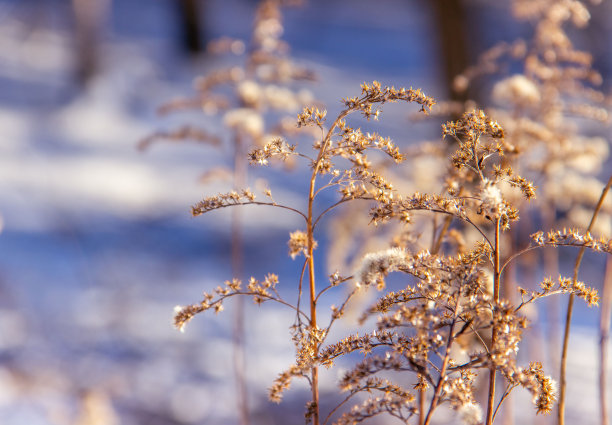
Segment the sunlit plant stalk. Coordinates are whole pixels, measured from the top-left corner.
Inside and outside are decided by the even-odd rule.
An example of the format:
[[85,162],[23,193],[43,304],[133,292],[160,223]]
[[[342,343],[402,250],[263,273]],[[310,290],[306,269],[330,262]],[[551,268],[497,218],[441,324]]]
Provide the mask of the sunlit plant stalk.
[[[249,425],[249,417],[248,396],[246,375],[245,336],[246,338],[244,313],[245,307],[244,300],[239,298],[234,312],[235,316],[233,338],[233,354],[234,370],[237,392],[236,399],[242,425]],[[242,278],[244,271],[244,263],[242,229],[242,217],[240,209],[232,209],[231,225],[232,275]],[[247,186],[247,163],[245,156],[242,138],[240,134],[235,134],[233,144],[233,186],[235,190]]]
[[[566,384],[566,369],[568,349],[573,308],[574,297],[571,293],[568,302],[562,350],[560,368],[560,389],[558,405],[558,425],[565,425],[565,414]],[[595,208],[588,227],[587,232],[591,231],[598,215],[601,209],[606,196],[612,184],[612,178],[611,176],[602,192],[598,202]],[[577,281],[579,270],[586,247],[583,246],[578,253],[573,270],[573,282]]]
[[612,256],[609,256],[606,262],[606,269],[603,284],[602,306],[600,320],[600,342],[599,381],[600,421],[601,425],[609,425],[609,418],[607,398],[607,375],[608,363],[607,358],[610,328],[610,316],[612,312]]
[[[313,167],[313,171],[310,180],[310,184],[308,202],[308,209],[306,221],[307,231],[307,258],[309,273],[310,318],[310,325],[312,329],[317,329],[317,300],[315,278],[314,251],[314,234],[313,211],[313,206],[316,194],[315,190],[316,176],[320,172],[319,167],[332,134],[339,120],[348,114],[348,111],[341,113],[341,114],[332,125],[323,141],[316,161]],[[319,390],[318,367],[313,365],[311,373],[313,420],[313,425],[319,425]],[[314,356],[318,355],[319,344],[315,346]]]
[[[493,298],[494,302],[498,303],[500,299],[500,248],[499,244],[500,234],[500,220],[496,218],[494,226],[493,271],[494,272],[493,279]],[[494,364],[490,369],[487,408],[487,415],[486,424],[491,425],[493,422],[495,397],[496,375],[496,368]],[[493,325],[491,333],[491,346],[494,346],[497,338],[497,330],[495,325]]]
[[[525,199],[535,198],[534,185],[498,160],[504,153],[503,128],[480,110],[467,113],[458,121],[443,125],[443,135],[453,137],[460,145],[452,158],[445,195],[414,194],[406,197],[394,191],[392,185],[373,169],[365,150],[380,150],[399,163],[404,157],[389,139],[350,127],[344,119],[351,112],[361,112],[366,118],[377,117],[381,103],[397,101],[416,102],[426,111],[434,102],[417,90],[386,88],[375,82],[362,85],[362,96],[343,100],[346,107],[325,132],[324,124],[326,112],[307,107],[298,117],[298,126],[314,125],[325,135],[313,144],[316,159],[301,153],[282,139],[276,139],[248,154],[252,163],[265,164],[272,158],[286,159],[293,155],[308,159],[310,169],[307,213],[276,202],[268,188],[264,193],[268,200],[260,202],[250,190],[235,191],[206,198],[192,207],[193,215],[237,205],[267,205],[291,211],[302,217],[307,230],[290,233],[289,250],[291,258],[303,254],[305,258],[297,287],[297,302],[293,304],[283,299],[277,290],[278,276],[269,273],[263,280],[251,278],[245,287],[239,279],[227,281],[197,303],[176,308],[175,324],[181,330],[197,314],[210,309],[221,312],[225,299],[238,295],[251,295],[257,304],[274,301],[292,309],[297,315],[292,334],[296,349],[296,362],[278,376],[270,390],[270,400],[278,402],[294,377],[306,378],[312,391],[306,411],[306,423],[320,425],[319,366],[331,367],[338,358],[360,351],[365,358],[344,374],[339,385],[348,395],[322,421],[327,425],[339,408],[356,396],[366,392],[379,394],[345,412],[334,422],[339,425],[355,424],[384,412],[407,424],[416,422],[430,425],[436,410],[445,402],[462,414],[470,424],[482,423],[482,411],[474,399],[473,377],[479,368],[489,372],[489,391],[486,424],[491,425],[500,406],[514,388],[522,386],[531,392],[538,413],[549,413],[554,405],[556,394],[553,379],[545,375],[541,364],[536,362],[523,369],[516,364],[516,354],[527,320],[519,311],[526,305],[550,295],[567,293],[576,294],[590,305],[598,303],[597,293],[580,282],[567,278],[545,279],[536,292],[519,288],[522,300],[516,306],[501,298],[501,279],[504,269],[519,255],[544,247],[575,246],[611,253],[612,241],[593,238],[576,230],[533,233],[529,246],[518,252],[501,253],[500,233],[518,220],[518,210],[504,198],[500,186],[506,183],[519,190]],[[354,277],[343,277],[337,272],[330,275],[330,285],[318,290],[315,285],[314,233],[321,219],[340,205],[353,200],[376,201],[369,215],[375,224],[394,218],[408,224],[414,211],[447,215],[477,231],[482,238],[472,250],[446,255],[426,251],[414,252],[398,247],[366,255]],[[332,325],[342,316],[351,297],[361,288],[375,287],[381,292],[385,287],[385,277],[392,272],[406,273],[407,286],[399,291],[388,291],[360,318],[360,326],[370,317],[377,317],[375,331],[349,336],[335,343],[324,345]],[[332,306],[330,322],[324,327],[318,322],[320,297],[329,290],[352,279],[356,284],[339,307]],[[389,372],[410,372],[433,389],[432,397],[423,405],[424,391],[417,407],[413,392],[377,375]],[[336,187],[341,199],[314,215],[316,198],[324,189]],[[459,338],[475,338],[475,351],[459,363],[451,352]],[[302,284],[308,267],[309,313],[301,309]],[[495,380],[497,371],[508,384],[495,408]],[[443,226],[437,240],[432,237],[433,249],[438,250],[448,226]],[[493,271],[493,292],[489,292],[486,275]],[[329,180],[317,186],[318,176],[325,176]],[[349,162],[349,166],[339,167],[333,162]],[[488,343],[483,335],[493,336]]]
[[[182,307],[177,310],[176,323],[181,330],[184,325],[194,314],[212,307],[219,312],[222,308],[221,302],[224,298],[235,295],[252,295],[258,303],[268,300],[273,300],[295,309],[297,317],[297,337],[298,356],[302,364],[288,372],[287,379],[302,375],[301,368],[310,368],[310,383],[313,399],[308,403],[307,418],[315,425],[319,425],[320,419],[318,366],[316,361],[320,347],[328,333],[332,323],[341,315],[346,303],[354,291],[350,294],[340,309],[336,309],[329,325],[321,330],[317,321],[317,302],[319,297],[330,288],[346,280],[335,276],[331,285],[316,293],[314,251],[316,245],[314,233],[317,224],[322,217],[341,204],[354,199],[374,199],[377,193],[384,198],[388,186],[379,176],[368,170],[368,162],[361,150],[375,148],[382,150],[398,161],[403,158],[389,140],[377,136],[363,135],[360,130],[352,130],[343,119],[352,112],[361,111],[366,118],[377,117],[380,111],[372,111],[372,105],[401,100],[420,103],[425,111],[434,102],[417,90],[383,88],[376,82],[370,86],[364,83],[362,97],[344,100],[347,108],[339,114],[321,141],[316,143],[317,156],[314,160],[295,151],[295,146],[291,146],[279,139],[272,141],[262,149],[255,149],[249,155],[253,163],[266,164],[271,157],[287,158],[292,155],[298,155],[311,161],[312,172],[309,183],[308,208],[306,215],[295,208],[275,203],[269,190],[265,194],[271,201],[255,201],[255,195],[248,190],[237,191],[206,199],[193,207],[193,214],[198,215],[215,209],[238,205],[253,204],[274,206],[296,212],[304,218],[306,226],[305,242],[300,242],[300,232],[293,232],[289,243],[292,257],[303,250],[307,258],[305,265],[308,269],[310,315],[306,315],[299,308],[301,291],[300,289],[296,307],[283,300],[274,288],[278,279],[275,275],[270,275],[262,282],[251,279],[246,291],[242,290],[240,280],[226,282],[227,290],[220,287],[215,291],[221,297],[217,302],[207,294],[202,304]],[[343,198],[330,206],[317,216],[314,216],[314,203],[317,195],[321,190],[338,185]],[[316,183],[317,175],[331,173],[331,157],[344,156],[353,163],[354,169],[333,171],[329,182],[317,188]],[[298,116],[298,126],[315,125],[322,130],[326,113],[310,107]],[[339,136],[340,140],[334,151],[329,152],[333,135]],[[277,394],[288,385],[283,378],[279,381]],[[375,186],[371,191],[365,189],[365,183]],[[308,327],[303,327],[301,319],[307,319]],[[280,399],[280,395],[271,395],[272,399]]]

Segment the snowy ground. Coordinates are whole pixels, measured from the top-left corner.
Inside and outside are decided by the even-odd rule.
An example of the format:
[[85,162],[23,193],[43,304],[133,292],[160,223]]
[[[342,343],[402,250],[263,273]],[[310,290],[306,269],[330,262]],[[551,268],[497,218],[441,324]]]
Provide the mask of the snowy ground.
[[[73,44],[65,2],[0,1],[0,212],[3,228],[0,239],[0,418],[7,425],[72,424],[161,424],[236,423],[234,389],[231,372],[231,307],[225,314],[196,319],[182,335],[171,327],[173,306],[197,301],[203,289],[211,288],[230,276],[228,214],[215,213],[205,218],[190,219],[188,207],[205,195],[225,190],[227,186],[198,184],[198,178],[207,167],[225,161],[223,152],[193,146],[158,145],[143,154],[135,149],[139,140],[155,131],[182,122],[202,119],[198,113],[158,119],[155,107],[177,95],[189,93],[193,77],[217,66],[214,59],[188,61],[176,52],[171,42],[177,30],[167,22],[172,10],[170,0],[143,9],[137,0],[117,2],[102,46],[103,72],[81,92],[70,81]],[[323,20],[317,5],[287,12],[287,38],[298,56],[318,73],[320,82],[311,89],[335,113],[340,98],[356,94],[360,82],[378,79],[389,84],[422,86],[429,95],[442,96],[436,89],[435,61],[427,52],[432,49],[428,13],[421,6],[393,0],[373,10],[364,0],[347,7],[346,2],[329,3]],[[287,326],[294,318],[286,311],[248,306],[248,315],[257,319],[248,324],[248,356],[251,405],[261,423],[300,423],[302,411],[297,390],[286,407],[270,407],[263,392],[277,373],[293,361]],[[299,226],[289,215],[249,208],[246,244],[247,267],[256,277],[273,270],[289,281],[295,276],[295,264],[286,259],[286,234]],[[579,418],[584,425],[597,422],[584,412],[595,412],[595,334],[584,327],[573,339],[570,361],[570,418]],[[209,1],[211,36],[228,35],[247,37],[252,3]],[[388,121],[403,123],[405,112],[392,109]],[[405,133],[403,125],[387,128],[392,137]],[[280,195],[291,202],[299,196],[289,190]],[[421,127],[410,137],[417,141],[428,130]],[[334,374],[324,380],[324,388],[332,387]],[[100,422],[87,421],[87,411],[97,418]],[[261,250],[261,239],[274,248]]]

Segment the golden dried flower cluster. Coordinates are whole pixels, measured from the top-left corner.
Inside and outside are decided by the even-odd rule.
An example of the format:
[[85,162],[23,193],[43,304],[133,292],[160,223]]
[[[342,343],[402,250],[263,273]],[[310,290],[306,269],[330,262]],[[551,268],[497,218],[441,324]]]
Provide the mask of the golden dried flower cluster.
[[186,325],[196,314],[212,309],[217,313],[223,310],[223,302],[228,298],[238,295],[244,295],[251,296],[256,304],[260,304],[266,301],[271,300],[285,304],[287,304],[280,296],[276,289],[278,282],[278,276],[274,274],[270,273],[261,281],[251,277],[245,289],[242,288],[242,282],[238,279],[229,280],[224,283],[224,286],[218,286],[213,293],[204,292],[201,303],[184,306],[175,306],[174,324],[182,333]]
[[585,247],[599,252],[612,253],[612,240],[602,236],[596,239],[588,232],[583,232],[577,229],[564,229],[545,233],[540,231],[530,236],[534,244],[538,246],[551,246],[555,247],[560,246],[566,246]]
[[[382,103],[400,100],[416,102],[424,111],[434,103],[419,91],[388,88],[375,83],[362,85],[362,97],[345,100],[346,109],[325,129],[326,113],[307,107],[298,119],[298,125],[313,125],[322,129],[324,136],[312,144],[317,156],[311,157],[281,139],[276,139],[248,154],[252,163],[266,165],[271,158],[292,156],[308,160],[311,170],[307,212],[278,202],[258,202],[250,191],[236,191],[204,199],[193,207],[194,215],[230,206],[249,204],[271,205],[298,213],[306,221],[306,230],[290,232],[288,245],[291,258],[304,254],[297,303],[288,302],[276,291],[277,277],[269,274],[263,281],[251,280],[244,291],[239,280],[228,282],[198,304],[179,308],[174,321],[180,329],[196,314],[212,308],[220,312],[224,299],[236,295],[249,295],[259,304],[271,300],[292,308],[296,315],[293,340],[296,348],[295,363],[280,374],[270,389],[270,399],[278,403],[294,378],[305,378],[311,386],[312,398],[306,405],[306,421],[320,424],[318,374],[320,365],[328,368],[357,352],[365,357],[349,369],[340,380],[339,389],[348,394],[343,404],[362,394],[372,395],[335,419],[337,424],[355,424],[384,412],[409,424],[416,416],[421,424],[430,425],[435,410],[445,404],[458,412],[467,425],[482,422],[483,411],[475,397],[475,376],[482,370],[488,371],[492,380],[498,373],[508,385],[496,409],[494,393],[490,388],[486,422],[491,423],[495,414],[512,389],[521,386],[531,392],[537,413],[549,413],[556,397],[556,386],[536,362],[524,369],[518,365],[516,356],[528,321],[522,313],[523,307],[541,298],[558,294],[573,294],[593,305],[598,303],[598,292],[573,279],[543,280],[539,290],[518,289],[522,302],[515,304],[501,295],[501,281],[507,266],[523,253],[545,246],[577,246],[610,253],[612,242],[572,230],[541,232],[532,235],[532,243],[520,252],[507,251],[499,240],[518,218],[518,208],[507,190],[515,187],[523,200],[535,199],[535,186],[505,162],[506,154],[517,154],[506,141],[501,125],[479,110],[466,113],[459,120],[443,125],[442,136],[457,141],[456,152],[448,160],[444,195],[415,193],[402,195],[379,172],[366,153],[378,151],[399,164],[406,158],[390,139],[349,126],[344,118],[355,111],[367,117],[378,116]],[[314,232],[321,218],[340,205],[357,199],[366,199],[376,203],[369,213],[373,223],[394,220],[409,224],[415,210],[448,217],[447,224],[437,231],[435,249],[414,251],[404,244],[365,255],[353,277],[343,277],[337,272],[331,275],[329,285],[317,291],[314,279]],[[356,293],[365,291],[372,286],[383,292],[361,317],[359,327],[375,317],[375,330],[350,335],[335,343],[326,342],[332,325],[343,316],[349,302]],[[355,283],[339,307],[332,305],[329,323],[323,328],[316,318],[321,296],[332,288],[346,286],[350,280]],[[338,200],[323,208],[317,217],[313,211],[320,191],[336,187]],[[300,297],[303,277],[308,276],[310,311],[302,310]],[[387,278],[392,272],[404,276],[402,289],[387,291]],[[466,228],[475,231],[480,240],[469,250],[462,235]],[[411,390],[399,384],[400,376],[408,373],[413,376]],[[444,242],[457,248],[455,253],[443,254]],[[458,224],[451,227],[451,218]]]
[[197,216],[213,210],[235,205],[243,205],[253,203],[257,197],[248,189],[245,189],[240,192],[234,191],[206,198],[192,206],[192,215]]
[[280,138],[275,138],[260,149],[253,149],[249,154],[249,159],[252,164],[267,165],[269,158],[278,157],[284,160],[290,155],[294,154],[296,146],[292,145],[289,145]]

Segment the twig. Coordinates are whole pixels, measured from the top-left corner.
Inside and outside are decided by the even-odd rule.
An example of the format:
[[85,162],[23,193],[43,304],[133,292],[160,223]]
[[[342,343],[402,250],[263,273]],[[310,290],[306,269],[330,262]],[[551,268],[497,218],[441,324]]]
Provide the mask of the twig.
[[[249,425],[249,414],[246,379],[246,366],[245,343],[246,336],[244,314],[244,301],[243,297],[238,297],[238,301],[235,307],[235,311],[233,335],[233,357],[234,369],[237,391],[236,403],[240,416],[240,421],[241,425]],[[237,208],[232,209],[231,224],[231,237],[232,271],[233,276],[242,279],[244,266],[243,253],[241,210]],[[243,153],[243,144],[240,135],[236,134],[234,138],[234,161],[233,184],[235,190],[242,187],[246,186],[247,176],[247,165]]]
[[[494,274],[493,279],[494,292],[493,294],[494,302],[498,302],[500,295],[499,291],[500,287],[500,245],[500,221],[498,217],[495,222],[494,253]],[[496,377],[496,367],[492,363],[490,371],[489,381],[488,400],[486,425],[492,425],[493,419],[495,395]],[[494,350],[495,343],[497,335],[495,323],[495,318],[493,318],[492,336],[491,343],[491,350]],[[492,311],[495,315],[495,310]]]
[[450,326],[445,353],[440,371],[440,376],[434,392],[434,395],[430,405],[430,407],[423,423],[425,425],[429,425],[433,413],[439,402],[442,391],[443,384],[446,382],[446,373],[449,363],[450,357],[450,353],[453,341],[453,332],[457,317],[457,313],[459,309],[459,305],[455,310],[455,314],[451,323]]
[[510,393],[516,386],[517,385],[508,384],[508,385],[497,406],[494,411],[492,420],[494,421],[498,412],[498,411],[502,404],[505,400],[510,394]]
[[600,356],[599,375],[600,409],[601,425],[609,425],[609,418],[607,404],[607,385],[606,380],[608,343],[610,330],[610,317],[612,310],[612,256],[608,256],[606,264],[606,271],[603,284],[602,305],[600,321]]
[[[568,302],[563,344],[561,357],[560,378],[560,391],[558,407],[558,425],[565,425],[565,403],[566,381],[566,372],[567,354],[573,308],[574,294],[570,294]],[[595,222],[597,216],[602,206],[607,193],[612,185],[612,178],[611,176],[602,192],[593,214],[587,230],[587,232],[590,232]],[[573,275],[573,282],[576,283],[580,266],[586,247],[583,246],[580,250],[576,259]]]

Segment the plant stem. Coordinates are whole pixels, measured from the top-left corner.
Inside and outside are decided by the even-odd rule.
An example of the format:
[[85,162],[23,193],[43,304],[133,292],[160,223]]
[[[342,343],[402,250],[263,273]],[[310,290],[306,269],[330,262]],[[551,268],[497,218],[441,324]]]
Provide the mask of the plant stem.
[[512,386],[514,385],[509,384],[508,386],[502,395],[502,396],[494,412],[492,420],[494,421],[499,410],[502,404],[509,396],[512,390],[513,389],[514,389],[516,385]]
[[439,402],[443,386],[446,381],[446,372],[449,364],[451,347],[454,340],[454,331],[459,309],[459,299],[460,295],[458,292],[456,301],[456,305],[454,311],[454,315],[449,330],[445,352],[442,365],[440,369],[440,377],[435,389],[431,404],[424,421],[422,425],[429,425],[434,411]]
[[[497,331],[495,323],[495,313],[496,305],[499,300],[500,278],[500,254],[499,250],[500,226],[500,221],[497,217],[495,224],[494,251],[494,269],[493,294],[494,304],[491,346],[490,352],[494,355],[494,348],[497,335]],[[486,425],[492,425],[493,421],[496,379],[496,369],[495,364],[492,364],[490,369],[489,384]]]
[[600,356],[599,375],[600,409],[601,425],[609,425],[609,420],[607,402],[607,386],[606,382],[607,360],[607,352],[610,329],[610,316],[612,309],[612,256],[608,256],[606,263],[606,269],[603,286],[602,305],[600,323]]
[[[556,352],[558,354],[561,340],[560,333],[560,325],[559,320],[561,309],[561,297],[547,297],[547,317],[549,337],[548,350],[547,355],[551,362],[551,367],[556,370],[560,368],[559,361]],[[557,249],[548,248],[543,250],[542,254],[544,263],[544,275],[552,278],[559,275],[559,253]],[[544,228],[551,230],[554,226],[555,209],[551,206],[545,206],[543,213]]]
[[[432,246],[431,253],[435,255],[439,252],[445,235],[450,227],[452,220],[453,216],[446,216],[442,227],[437,238],[435,236],[436,230],[436,226],[434,226],[434,231],[432,237]],[[418,425],[424,425],[425,421],[426,399],[427,390],[424,388],[420,388],[418,393],[419,401],[419,416]]]
[[[319,161],[316,162],[310,182],[310,187],[308,203],[307,226],[307,238],[308,244],[307,248],[308,254],[309,283],[310,315],[310,326],[313,331],[317,328],[316,293],[315,279],[314,260],[313,252],[314,248],[313,221],[313,204],[315,192],[315,185],[316,175],[318,171]],[[318,376],[318,366],[313,366],[311,370],[311,374],[312,406],[313,410],[312,425],[319,425],[319,399]],[[318,345],[315,349],[314,356],[318,355]]]
[[[574,294],[570,294],[568,303],[565,327],[561,358],[560,377],[560,389],[558,409],[558,425],[565,425],[565,419],[566,372],[567,354],[573,308]],[[603,190],[595,209],[588,227],[587,232],[590,232],[595,222],[597,216],[602,206],[607,193],[612,185],[612,178],[611,176]],[[573,282],[576,283],[580,266],[586,247],[582,246],[576,259],[573,274]]]
[[424,425],[425,417],[426,395],[426,391],[424,388],[420,388],[419,391],[418,395],[419,399],[419,417],[418,424],[420,425]]
[[[307,248],[309,277],[310,313],[310,328],[314,331],[317,327],[316,302],[317,304],[315,280],[314,259],[313,253],[314,249],[313,220],[313,205],[315,193],[315,182],[320,160],[318,160],[314,167],[313,173],[311,177],[308,203],[307,226],[307,238],[308,244]],[[313,425],[319,425],[319,399],[318,376],[318,366],[313,366],[311,372],[312,407],[313,411],[312,421]],[[314,357],[318,354],[318,345],[315,349]],[[323,147],[319,157],[321,159]]]
[[[246,367],[245,356],[245,349],[244,297],[238,297],[235,309],[233,336],[233,356],[234,370],[237,393],[236,401],[238,410],[240,414],[240,421],[241,425],[249,425],[249,420],[247,394],[245,371]],[[241,217],[241,208],[233,208],[231,220],[231,235],[232,269],[233,276],[242,279],[244,262],[243,257],[243,251]],[[247,166],[243,151],[243,145],[240,135],[236,135],[234,139],[234,152],[233,187],[237,190],[245,187],[247,178]]]
[[[308,253],[309,284],[310,306],[310,326],[313,331],[317,328],[317,313],[316,309],[317,301],[315,281],[314,256],[313,257],[314,245],[314,237],[313,232],[314,228],[313,213],[313,206],[315,195],[315,184],[321,161],[324,156],[324,152],[339,121],[350,112],[346,110],[339,115],[330,128],[323,141],[316,161],[313,166],[313,171],[311,175],[308,202],[308,211],[306,220],[307,224],[307,238],[308,244],[307,249]],[[312,408],[312,425],[319,425],[319,397],[318,370],[318,366],[313,366],[311,372]],[[318,346],[315,346],[314,357],[318,354]]]
[[[312,198],[309,201],[308,226],[308,262],[309,272],[310,306],[310,326],[313,330],[317,328],[316,303],[316,297],[315,278],[314,267],[313,250],[314,242],[312,228]],[[318,376],[318,366],[313,366],[311,373],[312,397],[312,401],[314,409],[313,414],[313,425],[319,425],[319,399]],[[318,355],[318,347],[317,345],[314,355]],[[314,188],[314,178],[310,187]]]
[[432,254],[437,254],[439,251],[442,245],[444,238],[444,237],[448,231],[449,228],[453,218],[452,216],[447,216],[444,221],[443,226],[432,248]]

